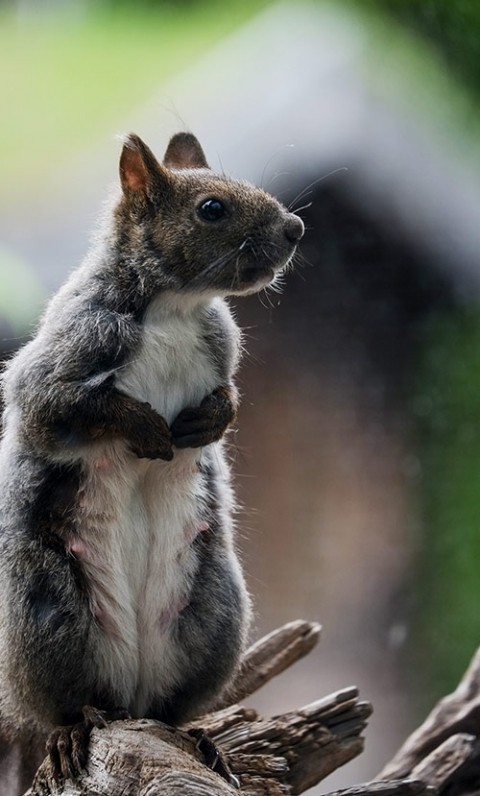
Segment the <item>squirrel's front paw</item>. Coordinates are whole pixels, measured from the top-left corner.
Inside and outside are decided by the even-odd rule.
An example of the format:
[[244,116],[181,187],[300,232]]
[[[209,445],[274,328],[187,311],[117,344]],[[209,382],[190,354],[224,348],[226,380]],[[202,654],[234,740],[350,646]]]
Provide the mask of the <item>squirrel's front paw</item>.
[[129,444],[132,451],[138,458],[159,459],[167,461],[171,461],[174,455],[172,444],[172,433],[163,417],[157,413],[147,404],[144,405],[145,413],[141,423],[130,436],[129,440]]
[[200,447],[207,445],[219,440],[223,435],[228,427],[234,420],[236,412],[229,388],[219,387],[207,396],[198,407],[188,407],[182,410],[173,422],[171,428],[173,443],[177,448]]

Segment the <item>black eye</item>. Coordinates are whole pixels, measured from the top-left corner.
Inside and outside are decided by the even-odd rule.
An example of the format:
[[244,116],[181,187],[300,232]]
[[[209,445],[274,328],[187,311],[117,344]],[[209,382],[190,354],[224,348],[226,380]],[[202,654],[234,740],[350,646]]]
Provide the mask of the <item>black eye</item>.
[[227,210],[224,204],[219,200],[215,198],[209,198],[205,200],[198,206],[197,211],[200,217],[205,221],[214,222],[224,218],[227,214]]

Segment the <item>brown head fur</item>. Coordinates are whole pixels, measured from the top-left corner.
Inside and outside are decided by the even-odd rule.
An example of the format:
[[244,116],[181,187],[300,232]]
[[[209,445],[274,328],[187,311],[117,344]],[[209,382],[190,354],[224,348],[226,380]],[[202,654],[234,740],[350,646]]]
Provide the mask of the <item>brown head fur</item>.
[[160,260],[175,289],[217,293],[222,295],[254,292],[272,281],[277,273],[288,263],[303,232],[303,224],[298,217],[290,213],[275,199],[264,191],[243,181],[236,181],[215,173],[210,169],[200,144],[191,133],[179,133],[169,142],[163,163],[159,163],[151,151],[138,136],[132,134],[126,138],[120,161],[120,175],[123,195],[117,210],[117,218],[122,231],[134,241],[137,251],[142,239],[145,261]]

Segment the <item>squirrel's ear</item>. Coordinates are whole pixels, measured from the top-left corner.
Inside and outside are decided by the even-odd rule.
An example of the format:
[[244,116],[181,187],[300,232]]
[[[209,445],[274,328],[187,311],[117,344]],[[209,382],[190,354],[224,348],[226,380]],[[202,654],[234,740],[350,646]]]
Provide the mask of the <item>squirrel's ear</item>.
[[159,163],[150,149],[137,134],[130,134],[125,138],[120,160],[119,169],[122,188],[125,195],[145,196],[152,199],[164,183],[168,182],[168,173]]
[[163,164],[170,168],[182,169],[197,168],[209,168],[204,152],[199,142],[193,134],[185,132],[181,132],[173,136],[169,143],[164,157]]

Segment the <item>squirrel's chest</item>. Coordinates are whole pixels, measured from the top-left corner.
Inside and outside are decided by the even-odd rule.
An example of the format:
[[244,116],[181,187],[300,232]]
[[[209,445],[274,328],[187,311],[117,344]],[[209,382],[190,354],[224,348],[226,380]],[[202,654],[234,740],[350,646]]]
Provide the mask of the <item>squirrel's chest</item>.
[[196,405],[217,386],[219,380],[214,354],[210,351],[203,332],[200,320],[194,316],[188,317],[166,314],[154,307],[147,314],[143,325],[140,343],[131,358],[117,374],[116,382],[119,389],[139,401],[147,401],[170,424],[181,409],[188,405]]

